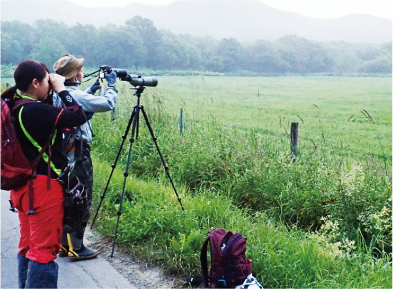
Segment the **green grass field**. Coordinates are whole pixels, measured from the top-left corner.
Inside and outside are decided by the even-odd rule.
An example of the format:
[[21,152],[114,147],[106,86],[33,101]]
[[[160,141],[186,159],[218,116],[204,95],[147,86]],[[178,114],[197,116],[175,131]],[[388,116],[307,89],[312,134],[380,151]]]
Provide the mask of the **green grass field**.
[[[166,272],[182,276],[199,273],[199,252],[206,234],[213,227],[223,227],[247,236],[247,256],[253,259],[253,270],[265,288],[392,288],[391,246],[392,234],[391,212],[392,142],[392,78],[278,77],[178,77],[166,76],[158,78],[158,87],[147,88],[141,99],[158,140],[158,144],[170,168],[171,175],[182,198],[185,213],[180,207],[163,169],[155,147],[144,122],[140,121],[139,137],[133,145],[130,162],[130,175],[127,179],[117,241],[125,246],[137,257],[162,266]],[[110,113],[96,114],[93,119],[94,140],[93,149],[96,206],[108,178],[136,99],[129,84],[118,81],[119,98],[116,110],[116,121],[111,121]],[[119,207],[129,142],[127,141],[112,179],[98,222],[101,233],[113,237]],[[290,122],[299,122],[298,157],[294,160],[290,151]],[[179,134],[179,119],[180,107],[184,110],[183,135]]]
[[[388,172],[391,166],[392,136],[391,124],[392,118],[392,83],[391,78],[346,78],[324,77],[270,77],[265,78],[227,77],[160,77],[158,88],[152,89],[147,87],[147,91],[162,101],[168,112],[172,115],[179,115],[180,107],[186,111],[186,126],[187,120],[194,120],[203,121],[206,126],[217,120],[227,127],[235,126],[247,130],[251,129],[262,136],[273,138],[281,138],[288,135],[291,122],[299,122],[299,150],[315,147],[330,147],[337,155],[359,160],[366,165],[378,164],[375,168],[382,171],[386,168]],[[371,119],[364,117],[363,110],[369,113]]]

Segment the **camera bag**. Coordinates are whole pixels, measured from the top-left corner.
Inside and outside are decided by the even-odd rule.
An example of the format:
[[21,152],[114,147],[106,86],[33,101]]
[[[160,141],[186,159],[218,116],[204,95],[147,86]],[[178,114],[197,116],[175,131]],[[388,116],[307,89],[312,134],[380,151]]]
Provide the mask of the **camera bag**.
[[63,221],[64,227],[64,231],[67,233],[71,233],[76,226],[81,225],[86,226],[88,222],[84,219],[87,209],[87,194],[83,186],[75,175],[74,168],[69,165],[67,167],[59,178],[62,184],[65,191],[65,195],[64,208],[65,208]]

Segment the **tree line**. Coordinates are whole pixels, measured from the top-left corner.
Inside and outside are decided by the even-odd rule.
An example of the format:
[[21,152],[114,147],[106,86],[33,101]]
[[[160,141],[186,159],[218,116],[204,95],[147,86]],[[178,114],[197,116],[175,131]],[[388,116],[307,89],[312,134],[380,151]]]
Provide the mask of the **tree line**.
[[19,21],[1,22],[1,64],[17,64],[26,59],[34,59],[46,63],[50,69],[55,61],[66,53],[85,58],[85,66],[97,67],[104,64],[120,68],[134,69],[138,70],[144,68],[155,70],[190,70],[235,73],[241,71],[250,72],[258,74],[309,73],[392,73],[392,42],[380,44],[352,43],[340,41],[330,42],[313,41],[293,35],[286,35],[274,41],[260,40],[241,43],[232,37],[218,40],[208,36],[198,37],[182,34],[178,35],[163,29],[157,29],[151,20],[138,16],[128,19],[123,27],[111,24],[98,28],[92,25],[77,24],[72,26],[53,20],[39,20],[31,25]]

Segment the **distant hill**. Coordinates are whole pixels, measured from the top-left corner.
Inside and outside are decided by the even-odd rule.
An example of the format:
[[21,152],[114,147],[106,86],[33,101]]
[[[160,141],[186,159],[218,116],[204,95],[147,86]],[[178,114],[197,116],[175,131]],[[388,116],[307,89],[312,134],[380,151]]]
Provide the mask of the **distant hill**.
[[377,43],[392,41],[392,20],[361,14],[353,14],[339,18],[324,20],[303,16],[297,13],[282,11],[256,1],[187,1],[181,0],[165,6],[152,6],[135,3],[130,4],[125,7],[107,8],[85,8],[67,1],[21,1],[17,0],[7,1],[1,0],[1,21],[8,21],[18,20],[29,24],[38,19],[52,19],[64,22],[68,25],[72,25],[78,22],[82,24],[92,24],[99,27],[109,22],[117,25],[124,25],[125,21],[136,15],[152,20],[158,29],[167,29],[177,34],[181,33],[196,36],[203,36],[208,35],[218,39],[233,37],[240,41],[260,39],[274,40],[284,35],[292,34],[312,40],[329,41],[339,41]]

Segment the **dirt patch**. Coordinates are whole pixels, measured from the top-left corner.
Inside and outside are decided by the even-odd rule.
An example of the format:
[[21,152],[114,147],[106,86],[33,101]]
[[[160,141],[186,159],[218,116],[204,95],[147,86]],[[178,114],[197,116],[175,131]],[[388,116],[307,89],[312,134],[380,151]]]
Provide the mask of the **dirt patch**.
[[126,253],[117,245],[115,246],[114,257],[111,257],[113,240],[103,236],[87,227],[85,235],[85,242],[87,246],[100,252],[99,256],[106,261],[116,270],[127,279],[129,283],[139,288],[180,288],[175,285],[180,283],[176,278],[165,276],[158,267],[149,266],[145,263],[136,260]]

